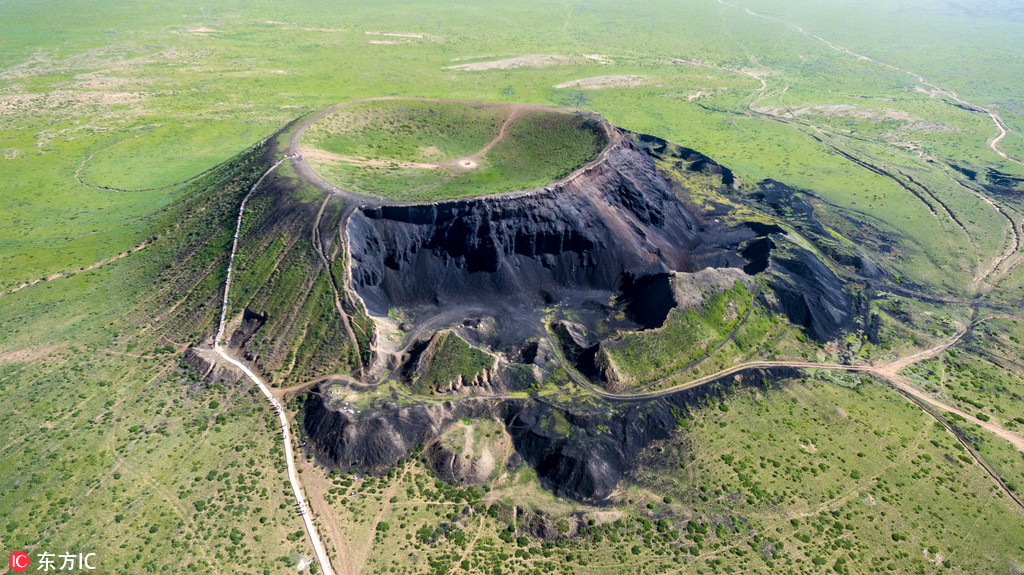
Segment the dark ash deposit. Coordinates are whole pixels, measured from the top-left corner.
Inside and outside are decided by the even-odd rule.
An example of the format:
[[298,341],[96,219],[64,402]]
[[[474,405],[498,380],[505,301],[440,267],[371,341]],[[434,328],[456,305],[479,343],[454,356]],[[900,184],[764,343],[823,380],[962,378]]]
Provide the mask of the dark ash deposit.
[[[344,225],[351,265],[351,285],[372,315],[383,317],[396,308],[406,314],[402,330],[413,333],[392,374],[400,378],[436,329],[468,323],[485,326],[479,339],[511,365],[538,371],[546,345],[555,346],[587,375],[586,362],[593,363],[593,326],[613,316],[627,329],[659,328],[675,302],[669,280],[674,272],[694,272],[708,268],[734,268],[765,277],[768,290],[761,301],[822,342],[849,331],[858,319],[853,298],[833,268],[848,265],[856,273],[880,274],[874,263],[832,245],[817,246],[831,261],[827,263],[789,238],[787,227],[761,222],[724,223],[684,207],[679,182],[667,179],[654,160],[671,163],[681,169],[716,175],[725,186],[739,186],[732,172],[699,153],[656,138],[628,133],[615,139],[597,162],[565,181],[543,189],[471,200],[355,208]],[[446,478],[470,481],[482,465],[430,445],[457,420],[487,418],[500,422],[515,451],[513,458],[534,467],[544,487],[561,496],[589,502],[606,502],[645,447],[674,433],[683,413],[741,383],[764,385],[791,372],[751,370],[700,387],[637,402],[593,398],[584,405],[557,405],[538,398],[502,399],[500,394],[421,404],[397,396],[358,411],[333,403],[328,388],[306,401],[303,423],[311,450],[328,466],[382,472],[423,444],[428,461]],[[813,210],[775,181],[760,184],[758,201],[796,212],[800,219],[793,228],[811,239],[820,229],[823,243],[829,236],[813,216]],[[554,340],[541,320],[543,308],[573,308],[573,321],[553,322]],[[529,376],[520,383],[495,382],[492,389],[527,389]]]

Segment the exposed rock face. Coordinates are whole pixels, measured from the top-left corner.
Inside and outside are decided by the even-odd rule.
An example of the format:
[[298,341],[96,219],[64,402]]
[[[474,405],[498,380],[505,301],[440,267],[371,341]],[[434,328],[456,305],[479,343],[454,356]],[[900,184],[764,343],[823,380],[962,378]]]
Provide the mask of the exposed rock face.
[[[402,407],[389,403],[354,414],[316,395],[306,402],[303,424],[313,449],[324,462],[345,469],[355,468],[379,472],[384,471],[409,454],[418,443],[426,443],[439,436],[460,418],[497,418],[502,421],[518,456],[535,469],[543,486],[558,495],[586,502],[603,503],[612,495],[624,474],[632,469],[639,453],[654,441],[668,438],[675,431],[678,415],[687,413],[688,407],[722,395],[733,385],[758,385],[795,374],[794,370],[781,368],[770,370],[751,370],[725,377],[702,387],[680,391],[663,397],[640,401],[615,401],[596,399],[583,410],[530,399],[467,399],[450,403]],[[456,454],[449,450],[433,448],[426,453],[429,461],[439,473],[451,480],[472,481],[485,475],[485,462]]]
[[671,285],[674,305],[683,310],[697,307],[703,304],[708,296],[731,288],[737,281],[751,288],[754,282],[753,278],[737,268],[706,268],[694,273],[678,273],[672,278]]
[[[673,272],[692,272],[705,267],[742,266],[747,275],[769,272],[774,306],[820,341],[831,339],[853,322],[852,300],[843,288],[845,282],[809,252],[787,240],[782,227],[754,222],[730,230],[704,229],[675,196],[670,183],[657,171],[648,153],[674,151],[672,158],[726,176],[729,172],[703,156],[657,139],[642,140],[637,145],[624,137],[607,151],[604,160],[570,181],[535,192],[473,200],[367,208],[353,212],[346,226],[352,260],[352,283],[372,314],[384,316],[392,307],[418,311],[419,323],[446,312],[456,321],[459,307],[500,317],[498,333],[517,323],[521,331],[509,340],[526,339],[539,330],[525,328],[520,312],[582,293],[616,294],[624,305],[627,316],[645,330],[660,326],[675,301],[669,283]],[[810,235],[831,258],[872,276],[879,273],[872,262],[838,245],[813,217],[813,209],[782,183],[767,181],[759,185],[758,198],[771,204],[779,214],[793,216],[803,233]]]
[[808,250],[799,247],[792,255],[782,256],[772,255],[768,284],[775,296],[768,300],[774,300],[774,307],[785,314],[792,323],[804,327],[819,341],[827,341],[839,335],[844,328],[850,325],[853,319],[853,300],[843,288],[844,282]]
[[[603,160],[570,180],[538,191],[473,200],[363,208],[352,213],[346,224],[353,286],[372,314],[382,316],[395,307],[410,312],[411,344],[401,359],[405,379],[424,372],[436,329],[463,322],[461,332],[471,344],[490,347],[503,361],[471,378],[459,376],[432,390],[437,393],[467,394],[479,391],[527,390],[562,355],[585,375],[603,373],[611,391],[623,382],[613,365],[601,364],[600,335],[594,315],[617,316],[614,329],[653,328],[662,325],[672,306],[697,307],[710,293],[762,274],[768,287],[763,299],[819,340],[831,339],[853,324],[853,301],[839,276],[786,233],[790,228],[807,237],[835,263],[871,268],[844,245],[817,246],[831,235],[814,218],[811,204],[794,204],[779,186],[761,186],[763,201],[775,201],[779,213],[799,206],[800,227],[786,228],[761,222],[703,227],[676,197],[671,183],[656,169],[649,152],[691,170],[715,174],[727,185],[737,185],[731,172],[704,156],[661,140],[638,136],[635,142],[622,138],[604,153]],[[307,401],[303,423],[312,448],[326,464],[383,472],[423,442],[428,462],[447,480],[481,481],[488,466],[506,463],[471,457],[467,449],[436,442],[461,418],[489,418],[501,421],[518,459],[534,468],[542,484],[557,495],[598,504],[609,499],[645,447],[672,434],[687,407],[723,393],[734,383],[759,383],[793,374],[789,369],[748,371],[678,393],[634,402],[592,398],[577,405],[558,405],[549,398],[464,398],[441,404],[400,405],[388,401],[358,411],[333,403],[328,392]],[[540,324],[525,318],[536,308],[563,301],[591,304],[573,307],[574,316],[551,323],[552,339]],[[490,336],[518,325],[516,337]]]
[[753,369],[726,377],[701,387],[681,391],[659,398],[633,402],[598,401],[583,412],[558,407],[546,402],[530,402],[519,405],[507,403],[505,409],[506,426],[518,454],[536,470],[542,485],[558,495],[595,503],[604,502],[615,490],[623,475],[633,467],[640,452],[654,441],[668,438],[677,428],[677,414],[686,414],[688,407],[722,395],[733,385],[762,385],[766,382],[793,375],[796,371],[788,369],[761,370]]
[[493,468],[493,462],[486,466],[481,465],[480,461],[464,453],[458,453],[440,446],[435,445],[428,449],[427,456],[438,477],[447,482],[459,482],[482,483]]
[[569,182],[528,194],[424,205],[390,206],[356,211],[346,225],[351,248],[353,285],[372,313],[384,316],[391,307],[416,308],[427,305],[449,305],[483,303],[540,304],[567,290],[614,290],[626,274],[638,277],[675,270],[691,271],[691,250],[700,243],[697,221],[674,196],[670,185],[657,173],[650,158],[625,139],[606,152],[605,160]]
[[795,189],[783,183],[768,179],[757,183],[757,191],[752,197],[763,203],[815,244],[818,249],[832,260],[842,265],[851,267],[860,275],[870,278],[880,278],[885,274],[869,256],[851,242],[842,243],[816,219],[814,207],[807,200],[816,198],[812,195]]
[[737,180],[732,171],[705,155],[697,151],[654,136],[632,132],[627,132],[628,136],[648,153],[674,163],[678,167],[690,171],[716,175],[721,178],[721,183],[726,186],[736,186]]
[[747,242],[741,253],[749,262],[742,270],[751,275],[765,273],[770,291],[764,298],[775,311],[784,313],[793,324],[803,327],[806,332],[820,341],[827,341],[839,335],[842,330],[851,326],[855,318],[852,297],[845,290],[845,281],[839,277],[810,251],[790,240],[777,227],[747,224],[758,236]]
[[234,348],[242,348],[266,321],[266,316],[252,311],[246,308],[243,313],[242,322],[238,329],[232,333],[227,346]]
[[503,434],[496,438],[486,437],[476,434],[472,426],[460,424],[453,424],[446,431],[443,437],[426,448],[424,454],[431,466],[442,480],[450,482],[483,483],[489,478],[499,462],[495,460],[496,455],[502,458],[510,448],[508,436]]
[[418,405],[404,408],[390,402],[371,410],[356,412],[333,404],[318,394],[306,401],[303,424],[314,452],[327,462],[339,467],[366,469],[377,472],[384,471],[409,454],[417,444],[427,442],[436,437],[455,420],[463,418],[489,417],[494,406],[494,402],[481,400],[466,400],[440,405]]

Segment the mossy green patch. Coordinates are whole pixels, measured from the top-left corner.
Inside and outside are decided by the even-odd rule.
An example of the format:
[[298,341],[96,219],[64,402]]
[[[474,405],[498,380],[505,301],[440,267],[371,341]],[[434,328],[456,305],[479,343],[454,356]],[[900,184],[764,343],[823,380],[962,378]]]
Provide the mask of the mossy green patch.
[[[611,364],[630,385],[638,385],[668,376],[715,352],[720,344],[731,335],[736,338],[736,348],[732,349],[740,356],[759,342],[771,328],[774,317],[768,314],[754,314],[751,306],[755,306],[753,292],[740,282],[736,282],[733,287],[709,297],[701,307],[684,310],[673,308],[660,329],[624,333],[617,339],[602,346],[603,360]],[[740,330],[750,318],[754,319],[750,330]]]
[[447,331],[439,334],[431,345],[424,353],[429,354],[425,359],[421,375],[416,379],[414,387],[419,393],[430,394],[461,378],[465,382],[471,381],[495,364],[493,358],[486,353],[473,347],[451,331]]

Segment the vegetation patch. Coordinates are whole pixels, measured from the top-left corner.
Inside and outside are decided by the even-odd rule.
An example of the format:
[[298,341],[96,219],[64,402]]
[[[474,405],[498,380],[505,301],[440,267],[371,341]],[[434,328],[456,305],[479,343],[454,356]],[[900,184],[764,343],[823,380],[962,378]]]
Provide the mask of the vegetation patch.
[[618,339],[601,346],[602,361],[610,378],[631,386],[647,384],[693,366],[697,362],[714,354],[729,340],[735,344],[724,350],[734,357],[741,357],[755,348],[781,322],[755,302],[753,291],[740,282],[736,282],[732,287],[708,298],[702,306],[684,310],[675,308],[670,311],[663,326],[659,329],[623,333]]
[[304,134],[303,153],[309,163],[328,180],[349,191],[369,196],[400,200],[432,200],[482,195],[526,189],[550,183],[570,173],[595,157],[604,146],[606,138],[598,120],[588,115],[540,108],[437,101],[405,100],[379,100],[344,105],[312,124]]
[[421,358],[419,367],[420,375],[415,381],[414,388],[418,393],[429,394],[441,391],[457,381],[469,383],[494,366],[494,358],[486,353],[475,348],[451,331],[444,331],[436,335]]

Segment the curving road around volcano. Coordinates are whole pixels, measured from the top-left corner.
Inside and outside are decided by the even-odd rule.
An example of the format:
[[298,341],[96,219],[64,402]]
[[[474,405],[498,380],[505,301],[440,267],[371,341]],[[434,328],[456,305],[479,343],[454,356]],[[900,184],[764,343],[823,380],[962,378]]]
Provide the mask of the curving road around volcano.
[[[701,386],[744,371],[768,368],[822,369],[865,373],[881,380],[936,419],[965,446],[974,459],[992,477],[1005,493],[1024,510],[1024,503],[964,438],[962,432],[944,418],[941,412],[954,414],[1009,442],[1024,453],[1024,439],[992,422],[982,421],[970,414],[944,403],[913,387],[898,374],[901,370],[914,363],[936,356],[958,342],[969,330],[969,326],[962,326],[955,334],[935,346],[881,365],[855,365],[791,361],[750,361],[683,383],[659,390],[627,394],[611,393],[596,387],[574,369],[556,348],[556,354],[571,378],[577,385],[600,397],[616,402],[647,401]],[[298,476],[291,440],[290,425],[282,405],[265,382],[243,363],[229,355],[221,345],[226,327],[232,272],[238,248],[242,221],[247,203],[260,184],[285,161],[292,160],[298,172],[329,193],[318,213],[312,239],[321,263],[329,270],[330,265],[319,236],[319,221],[329,200],[337,196],[353,205],[373,205],[384,201],[341,190],[322,180],[305,162],[298,149],[298,137],[308,124],[337,107],[333,107],[313,116],[293,134],[288,147],[288,154],[268,168],[253,185],[240,204],[224,289],[221,314],[213,349],[220,357],[237,368],[260,389],[278,416],[284,444],[288,478],[309,539],[323,573],[330,575],[334,572],[311,516]],[[340,294],[335,290],[334,302],[350,338],[355,339],[341,305]],[[502,130],[516,113],[514,109]],[[982,276],[989,276],[993,270],[987,270]]]
[[822,369],[865,373],[887,382],[891,387],[934,418],[964,446],[974,459],[992,478],[1007,496],[1024,511],[1024,502],[1005,482],[995,469],[988,464],[958,429],[943,417],[939,411],[952,413],[1006,441],[1024,454],[1024,438],[990,422],[983,421],[972,415],[945,403],[913,387],[900,376],[899,372],[910,365],[938,355],[959,341],[968,331],[968,327],[961,327],[953,336],[932,347],[879,366],[773,360],[755,361],[746,362],[690,381],[660,390],[629,394],[611,393],[594,386],[585,378],[555,349],[558,359],[573,382],[594,394],[606,399],[616,401],[642,401],[660,398],[685,390],[702,386],[729,376],[749,370],[781,367],[801,369]]

